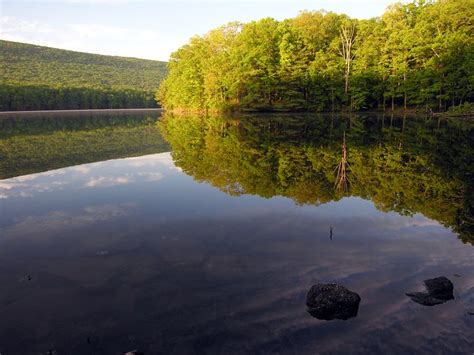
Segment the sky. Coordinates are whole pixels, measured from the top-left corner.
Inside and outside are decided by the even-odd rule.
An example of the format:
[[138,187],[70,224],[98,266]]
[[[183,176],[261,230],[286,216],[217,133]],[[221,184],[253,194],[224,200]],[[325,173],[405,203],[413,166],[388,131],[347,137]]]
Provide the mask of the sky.
[[239,0],[153,0],[64,0],[60,1],[28,0],[0,0],[0,39],[22,42],[92,53],[133,57],[167,61],[171,53],[186,43],[193,35],[202,35],[212,29],[231,21],[247,22],[266,17],[272,17],[279,20],[294,17],[302,10],[325,10],[343,13],[356,18],[369,18],[381,15],[386,7],[396,0]]

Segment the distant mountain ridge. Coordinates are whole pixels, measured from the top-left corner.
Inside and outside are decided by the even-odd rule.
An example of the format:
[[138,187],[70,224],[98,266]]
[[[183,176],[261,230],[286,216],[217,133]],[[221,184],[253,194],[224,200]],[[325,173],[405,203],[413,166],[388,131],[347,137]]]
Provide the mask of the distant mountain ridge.
[[167,62],[134,58],[93,54],[0,40],[0,75],[2,79],[0,86],[0,110],[63,109],[96,108],[155,107],[154,93],[167,73]]

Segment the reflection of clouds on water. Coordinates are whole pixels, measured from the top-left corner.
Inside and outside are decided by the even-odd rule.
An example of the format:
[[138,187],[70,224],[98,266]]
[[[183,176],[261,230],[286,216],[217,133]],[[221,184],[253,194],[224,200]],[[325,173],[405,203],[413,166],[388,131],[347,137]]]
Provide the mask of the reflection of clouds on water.
[[113,186],[124,185],[137,182],[143,182],[158,181],[163,178],[163,174],[159,173],[146,173],[141,172],[135,173],[127,174],[123,176],[114,177],[108,176],[102,176],[91,178],[89,181],[85,183],[84,187],[90,187],[88,188],[99,187],[109,187]]
[[80,166],[76,166],[69,169],[85,174],[89,173],[91,170],[91,168],[86,165],[78,165]]
[[[39,173],[35,173],[35,174],[26,175],[22,176],[19,176],[10,180],[14,180],[18,182],[24,182],[36,179],[38,177]],[[43,174],[47,174],[47,171],[46,173]]]
[[[412,230],[405,230],[404,240],[378,237],[399,234],[399,223],[409,226],[409,218],[390,214],[393,222],[387,225],[388,219],[379,221],[358,219],[356,224],[352,219],[341,219],[338,225],[339,238],[332,241],[320,237],[327,234],[319,232],[328,225],[325,219],[280,215],[264,218],[265,224],[259,223],[256,228],[251,228],[251,237],[245,234],[245,218],[240,224],[232,223],[224,228],[227,232],[225,239],[234,241],[218,249],[219,244],[214,241],[207,255],[203,267],[206,274],[200,279],[210,278],[221,281],[232,280],[233,287],[224,285],[219,292],[226,293],[220,300],[226,300],[237,289],[246,295],[232,302],[232,319],[252,319],[250,327],[257,332],[262,329],[272,329],[269,333],[261,332],[249,341],[257,339],[256,349],[282,341],[281,334],[285,334],[285,339],[297,342],[299,351],[306,345],[319,347],[297,353],[342,352],[349,347],[359,350],[378,344],[373,350],[378,353],[386,353],[387,345],[377,343],[381,339],[397,339],[396,343],[402,344],[398,353],[430,343],[430,337],[445,333],[451,327],[457,316],[463,316],[463,303],[453,303],[430,314],[430,310],[420,309],[410,303],[404,294],[424,279],[444,274],[449,275],[456,270],[472,270],[474,260],[469,248],[458,243],[451,243],[452,238],[443,238],[433,243],[431,232],[425,234],[423,238],[411,238]],[[318,282],[338,282],[359,293],[362,298],[360,319],[344,324],[318,323],[304,313],[304,295],[310,285]],[[217,235],[212,228],[203,227],[202,231],[194,224],[193,229],[193,240],[183,237],[175,247],[180,250],[192,250],[182,243],[192,244],[199,235]],[[458,324],[459,333],[449,333],[450,341],[440,344],[443,353],[448,350],[447,346],[467,335],[468,324]],[[466,286],[472,281],[472,277],[467,276],[463,279],[455,280],[457,289],[464,294],[472,294]],[[200,329],[215,326],[215,320],[210,320]],[[338,341],[326,341],[328,330]],[[369,231],[364,229],[364,225],[371,224],[377,227]],[[219,304],[211,290],[212,305]],[[170,255],[169,250],[162,250],[162,255]],[[444,229],[438,225],[438,231],[441,236]],[[379,338],[375,343],[367,337]],[[190,259],[187,252],[181,259]],[[193,305],[193,309],[201,309],[199,305]],[[254,274],[255,280],[249,277],[250,272]],[[232,324],[232,320],[226,318],[227,324]],[[196,245],[197,253],[202,246]],[[181,260],[174,260],[177,266]],[[243,279],[242,283],[234,286]]]
[[18,183],[15,181],[10,181],[6,180],[8,181],[0,181],[0,190],[9,190],[11,189],[25,186],[25,184]]
[[[473,342],[464,339],[470,330],[463,317],[472,289],[474,261],[471,249],[450,236],[450,232],[439,224],[418,214],[407,216],[377,210],[372,202],[358,198],[346,198],[316,207],[295,205],[289,198],[277,197],[267,200],[252,196],[231,197],[205,184],[198,184],[190,179],[178,179],[174,185],[165,183],[143,185],[140,189],[129,189],[131,184],[168,178],[169,171],[162,164],[158,170],[152,160],[135,158],[126,162],[145,164],[138,168],[115,160],[92,166],[87,174],[64,175],[65,180],[34,180],[32,183],[66,181],[78,191],[92,191],[77,201],[65,191],[58,194],[65,199],[51,200],[45,212],[43,202],[49,195],[38,195],[30,201],[38,204],[34,212],[42,214],[26,217],[12,211],[9,227],[0,228],[0,256],[12,270],[20,269],[17,263],[43,277],[49,273],[62,280],[49,286],[43,283],[40,290],[20,304],[29,306],[52,288],[71,293],[71,298],[61,303],[51,298],[51,313],[63,321],[76,307],[88,319],[94,319],[98,309],[118,325],[111,331],[121,333],[120,325],[136,319],[138,324],[154,324],[154,329],[172,334],[193,334],[170,339],[170,348],[179,342],[185,349],[212,336],[216,343],[212,349],[235,349],[245,344],[250,354],[265,348],[266,352],[310,353],[343,352],[350,348],[357,352],[404,353],[424,347],[441,334],[437,347],[448,354],[451,344],[461,344],[460,349],[466,348]],[[322,322],[307,315],[304,297],[309,287],[317,282],[337,282],[360,294],[362,300],[359,316],[347,322]],[[404,295],[406,291],[416,290],[423,279],[457,273],[463,276],[453,281],[460,298],[435,310],[421,309]],[[37,329],[34,319],[29,323],[17,320],[18,309],[7,308],[12,323],[23,329]],[[126,187],[100,194],[100,189],[107,183]],[[83,292],[75,289],[76,285],[98,292]],[[334,237],[328,240],[329,226],[333,226]],[[96,186],[84,187],[93,178]],[[148,328],[139,328],[148,337]],[[91,201],[97,195],[97,202],[93,207]]]
[[181,168],[177,167],[174,162],[170,153],[163,153],[159,154],[151,155],[139,157],[133,157],[125,159],[129,166],[138,167],[143,167],[148,165],[152,165],[156,164],[157,160],[157,156],[159,155],[159,163],[164,166],[168,167],[170,169],[177,170],[181,171]]
[[101,176],[96,178],[92,178],[83,186],[88,187],[106,187],[111,186],[122,185],[127,184],[131,182],[130,178],[128,178],[125,176],[119,177],[115,177]]
[[37,234],[42,233],[54,233],[81,227],[100,222],[104,222],[116,219],[127,215],[136,207],[132,204],[126,203],[114,205],[108,205],[88,206],[79,211],[75,212],[55,210],[43,215],[35,216],[28,216],[17,221],[14,225],[4,228],[0,228],[1,233],[4,238],[29,235],[33,233]]
[[[35,193],[39,193],[47,191],[52,191],[61,190],[69,184],[64,181],[53,181],[32,183],[29,181],[33,181],[41,176],[35,176],[30,179],[24,179],[18,180],[12,179],[0,181],[0,198],[4,198],[4,199],[15,196],[16,197],[32,197]],[[49,177],[51,176],[45,175],[43,177]]]
[[158,181],[162,179],[164,175],[158,172],[156,173],[138,173],[137,175],[144,178],[147,181]]
[[147,182],[157,182],[164,178],[167,172],[173,171],[180,171],[180,168],[176,168],[169,152],[145,156],[113,160],[82,165],[45,172],[22,176],[4,180],[0,180],[0,199],[28,197],[32,197],[39,193],[51,191],[57,191],[71,189],[109,187]]

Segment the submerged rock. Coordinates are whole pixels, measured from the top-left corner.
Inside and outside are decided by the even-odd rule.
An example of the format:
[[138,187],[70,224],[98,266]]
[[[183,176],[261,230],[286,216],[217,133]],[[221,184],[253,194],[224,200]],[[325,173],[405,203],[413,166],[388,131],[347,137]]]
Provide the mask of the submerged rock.
[[432,306],[444,303],[447,301],[434,298],[427,293],[423,292],[414,292],[412,293],[406,293],[407,297],[408,296],[415,302],[425,306]]
[[430,295],[431,296],[438,299],[447,301],[448,300],[454,299],[453,293],[454,289],[453,283],[446,277],[442,276],[443,277],[438,277],[433,279],[429,279],[424,281],[427,290]]
[[345,320],[357,316],[359,305],[361,298],[357,293],[353,292],[342,286],[335,284],[316,284],[311,287],[306,296],[306,304],[308,307],[308,312],[314,317],[318,319],[327,320],[340,319]]
[[428,279],[424,281],[427,292],[416,292],[406,293],[407,297],[408,296],[415,302],[425,306],[432,306],[444,303],[445,302],[454,299],[453,290],[454,292],[454,287],[452,283],[448,278],[442,276],[432,279]]

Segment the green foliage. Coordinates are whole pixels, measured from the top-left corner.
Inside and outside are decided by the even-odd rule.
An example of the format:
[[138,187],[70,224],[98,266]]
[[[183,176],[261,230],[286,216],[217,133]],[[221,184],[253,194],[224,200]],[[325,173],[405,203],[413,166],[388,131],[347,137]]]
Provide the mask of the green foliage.
[[470,114],[474,112],[474,104],[468,103],[470,102],[465,102],[464,104],[456,106],[451,106],[448,111],[452,113],[463,114]]
[[[372,200],[379,209],[407,215],[422,213],[426,216],[454,229],[463,240],[474,243],[473,195],[474,187],[471,177],[474,173],[474,165],[472,160],[474,127],[468,122],[457,122],[388,117],[331,117],[320,115],[253,117],[234,118],[195,116],[176,116],[168,112],[158,124],[165,139],[171,144],[174,162],[197,181],[206,181],[232,195],[255,194],[268,198],[278,195],[288,197],[300,204],[319,204],[339,199],[344,196],[356,196]],[[335,189],[335,168],[341,159],[341,146],[344,133],[346,138],[349,166],[349,191],[339,191]]]
[[[324,11],[302,12],[295,18],[279,22],[270,18],[244,24],[232,23],[212,31],[201,37],[196,37],[172,55],[167,79],[163,82],[156,98],[169,110],[314,110],[325,111],[343,109],[359,110],[401,106],[405,108],[409,106],[442,110],[474,100],[474,0],[439,0],[435,1],[417,1],[407,4],[395,3],[378,19],[358,20]],[[348,52],[343,40],[354,26],[354,38]]]
[[155,107],[154,94],[166,73],[166,63],[148,60],[100,55],[76,52],[33,45],[0,40],[0,75],[2,79],[0,86],[0,110],[76,109],[86,108],[108,108]]

